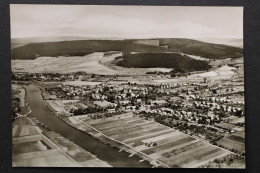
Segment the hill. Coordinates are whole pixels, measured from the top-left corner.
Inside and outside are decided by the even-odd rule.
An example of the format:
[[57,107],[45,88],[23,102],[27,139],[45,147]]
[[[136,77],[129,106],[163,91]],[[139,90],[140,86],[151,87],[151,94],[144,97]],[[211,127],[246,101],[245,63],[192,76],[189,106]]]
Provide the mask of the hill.
[[243,48],[243,39],[241,38],[201,38],[197,40],[199,40],[199,41],[211,43],[218,44],[223,44],[232,46],[237,47]]
[[[173,38],[167,39],[159,39],[159,46],[154,45],[140,44],[144,40],[157,40],[155,39],[141,39],[119,40],[85,40],[67,41],[53,42],[35,43],[31,43],[18,47],[12,49],[11,54],[13,59],[34,59],[40,56],[81,56],[95,52],[116,51],[123,51],[125,55],[130,53],[128,52],[158,53],[173,52],[182,52],[186,54],[194,55],[203,57],[208,58],[214,58],[218,59],[227,58],[234,58],[243,56],[243,49],[236,47],[229,46],[217,44],[207,43],[199,41],[189,39]],[[135,42],[139,41],[139,43]]]
[[69,36],[61,36],[57,37],[37,37],[19,38],[11,38],[11,47],[12,49],[18,47],[31,43],[35,43],[52,42],[71,41],[82,40],[123,40],[123,39],[115,37],[106,37],[102,38],[92,37],[87,37]]
[[36,43],[32,43],[19,47],[15,48],[11,51],[12,59],[34,59],[40,56],[54,56],[52,57],[61,56],[84,56],[84,55],[96,52],[119,51],[132,52],[130,51],[145,52],[165,52],[164,48],[159,47],[155,46],[144,45],[132,43],[132,41],[126,40],[82,40],[80,41],[70,41],[54,42]]
[[[119,60],[116,64],[116,65],[130,68],[130,67],[141,68],[173,68],[176,70],[174,71],[183,72],[198,71],[203,70],[207,70],[211,67],[207,62],[193,59],[185,55],[183,55],[176,53],[142,53],[138,54],[131,54],[116,58]],[[122,58],[121,60],[119,59]]]
[[215,59],[234,58],[243,56],[243,49],[236,47],[225,45],[209,43],[188,39],[181,39],[177,38],[175,39],[170,38],[172,39],[159,39],[160,41],[160,45],[168,45],[168,47],[169,51],[176,52],[182,52],[186,54],[194,55],[212,59]]

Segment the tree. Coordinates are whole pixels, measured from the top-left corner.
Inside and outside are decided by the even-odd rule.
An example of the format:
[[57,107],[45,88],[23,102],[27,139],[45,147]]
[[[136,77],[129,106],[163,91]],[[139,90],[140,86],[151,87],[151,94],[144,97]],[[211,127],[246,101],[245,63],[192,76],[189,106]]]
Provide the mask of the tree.
[[91,78],[95,78],[95,76],[97,75],[93,74],[92,73]]
[[137,100],[134,96],[131,100],[131,102],[132,106],[136,105],[137,101]]
[[125,95],[128,97],[132,96],[131,95],[131,93],[129,92]]
[[171,75],[170,76],[174,78],[175,76],[176,78],[176,74],[175,73],[171,73]]

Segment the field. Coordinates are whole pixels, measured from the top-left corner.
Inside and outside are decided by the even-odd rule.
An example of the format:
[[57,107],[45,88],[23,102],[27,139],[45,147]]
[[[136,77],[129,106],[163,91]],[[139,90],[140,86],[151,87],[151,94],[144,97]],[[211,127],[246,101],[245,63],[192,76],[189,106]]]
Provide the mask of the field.
[[[160,71],[169,71],[172,69],[162,68],[124,68],[111,63],[117,56],[121,56],[123,53],[117,53],[109,55],[104,55],[105,53],[98,52],[83,56],[66,56],[68,57],[63,56],[53,57],[40,57],[36,59],[32,60],[12,60],[12,67],[15,71],[19,72],[42,73],[48,72],[49,73],[66,73],[80,71],[84,71],[88,73],[102,74],[107,75],[116,75],[114,74],[123,75],[130,75],[128,74],[137,75],[143,75],[147,72]],[[98,82],[76,81],[70,81],[62,84],[79,86],[84,85],[96,85],[100,83]],[[61,83],[57,83],[58,86]]]
[[91,54],[84,56],[72,56],[64,57],[66,56],[50,57],[45,57],[47,56],[40,57],[34,60],[13,60],[12,63],[12,67],[14,70],[19,69],[21,69],[21,71],[25,71],[31,73],[42,73],[46,72],[53,73],[66,73],[80,71],[84,71],[89,73],[104,74],[115,74],[115,71],[104,66],[98,63],[103,57],[104,53],[98,52],[96,53]]
[[245,145],[246,144],[242,143],[232,140],[225,138],[224,138],[220,140],[216,143],[219,144],[221,146],[223,146],[228,149],[230,150],[234,150],[242,152],[246,151],[245,150]]
[[237,168],[241,168],[241,169],[245,168],[245,159],[244,159],[240,160],[240,161],[233,164],[232,164],[228,167],[226,168],[235,168],[233,167]]
[[63,112],[63,113],[70,110],[72,106],[73,107],[78,109],[79,108],[87,108],[87,106],[81,103],[77,103],[80,101],[78,100],[48,100],[47,99],[46,104],[51,111],[58,112]]
[[87,105],[80,103],[78,103],[71,106],[75,106],[75,107],[84,109],[88,107],[89,106],[85,106]]
[[234,124],[238,123],[244,123],[245,121],[245,117],[240,117],[235,119],[234,119],[229,122]]
[[65,110],[61,105],[59,102],[59,101],[52,100],[48,100],[47,99],[46,104],[48,107],[50,109],[56,112],[64,112]]
[[231,77],[234,73],[234,71],[233,70],[237,68],[226,66],[225,64],[225,66],[218,68],[218,69],[203,73],[198,74],[194,74],[191,76],[205,77],[217,79],[226,79],[231,78]]
[[133,115],[132,113],[123,114],[103,119],[92,119],[85,115],[76,117],[80,120],[96,129],[105,135],[117,141],[119,141],[133,148],[137,151],[141,152],[147,155],[155,160],[160,161],[170,167],[198,167],[202,165],[206,164],[216,158],[219,158],[231,153],[227,151],[215,146],[199,140],[192,137],[181,132],[152,121],[149,121]]
[[90,86],[97,85],[101,84],[101,82],[97,82],[83,81],[66,81],[68,82],[63,82],[64,85],[79,86],[89,85]]
[[45,135],[54,143],[59,147],[72,158],[83,167],[94,167],[92,166],[101,167],[112,167],[108,164],[98,159],[94,156],[82,148],[78,146],[72,142],[58,134],[52,131],[45,131],[44,134]]
[[48,145],[43,142],[45,141],[40,140],[38,141],[25,142],[17,144],[13,144],[13,154],[18,154],[32,152],[43,151],[51,149]]
[[228,129],[231,130],[237,127],[237,126],[232,124],[226,123],[219,123],[221,124],[217,124],[216,126],[224,129]]
[[101,101],[94,101],[94,104],[99,106],[102,107],[107,107],[112,104],[112,103],[105,100]]
[[41,134],[39,127],[34,125],[31,120],[26,117],[20,117],[15,120],[12,129],[12,167],[35,167],[39,166],[44,167],[49,166],[53,166],[57,167],[62,166],[70,167],[75,166],[79,166],[66,155],[58,148],[54,145],[51,141]]
[[29,167],[27,166],[34,167],[39,166],[44,167],[48,166],[61,167],[77,167],[81,166],[88,167],[111,167],[109,164],[100,160],[93,155],[57,133],[41,128],[35,124],[39,124],[38,120],[34,119],[30,119],[27,117],[20,117],[13,122],[12,136],[12,154],[13,166],[23,167],[24,166]]
[[[134,43],[139,40],[92,40],[70,41],[43,43],[33,43],[12,49],[12,69],[16,72],[45,73],[66,73],[79,71],[83,71],[90,73],[112,75],[119,74],[123,75],[130,74],[134,75],[138,74],[144,75],[146,72],[157,71],[168,71],[168,69],[162,68],[151,68],[154,67],[168,67],[173,68],[177,66],[183,69],[190,70],[208,69],[208,66],[205,60],[212,59],[223,60],[226,58],[237,58],[243,56],[243,49],[224,45],[211,44],[189,39],[158,39],[159,43],[159,46],[139,44]],[[143,64],[138,61],[133,61],[131,57],[129,60],[136,67],[142,66],[146,64],[145,68],[125,68],[110,64],[117,56],[140,56],[128,53],[135,52],[148,54],[151,53],[152,61],[150,61],[150,57],[147,58],[142,55],[139,59],[146,59]],[[181,53],[177,63],[173,60],[175,56],[171,56],[172,52],[176,52]],[[157,53],[165,61],[157,61]],[[161,47],[161,45],[168,45],[168,48]],[[132,66],[127,63],[126,66]],[[204,60],[201,62],[196,60]]]
[[[183,69],[190,71],[191,70],[197,70],[208,69],[208,64],[204,61],[199,61],[193,58],[188,58],[193,55],[186,56],[186,61],[182,58],[175,62],[174,57],[166,57],[165,61],[161,61],[162,64],[155,63],[151,61],[150,57],[144,57],[145,54],[133,54],[127,56],[142,56],[137,59],[143,59],[147,64],[146,68],[140,68],[138,65],[133,68],[127,68],[116,65],[116,64],[125,60],[117,61],[119,60],[113,60],[117,57],[122,55],[122,53],[112,52],[106,56],[107,52],[96,52],[91,54],[83,56],[68,56],[46,57],[43,56],[33,60],[12,60],[12,69],[16,72],[44,73],[46,72],[51,73],[64,73],[80,71],[84,71],[88,73],[92,73],[106,75],[130,75],[137,77],[136,75],[145,75],[147,79],[139,79],[135,78],[127,81],[131,82],[140,83],[157,83],[156,80],[160,80],[160,78],[165,78],[166,84],[170,80],[177,80],[175,79],[168,79],[160,75],[147,75],[146,72],[152,72],[157,71],[168,72],[172,70],[172,68],[177,67]],[[205,77],[215,79],[229,79],[234,73],[234,71],[238,71],[237,68],[226,66],[218,67],[219,65],[237,61],[236,59],[232,59],[217,59],[213,61],[210,61],[210,65],[214,67],[211,71],[208,72],[192,74],[187,77],[190,79],[196,79]],[[63,84],[80,86],[83,85],[98,85],[100,82],[78,81],[70,81]],[[127,59],[136,64],[143,65],[145,64],[139,61],[135,61],[131,58]],[[170,56],[170,54],[166,53],[164,54],[157,54],[160,56]],[[168,60],[166,61],[167,58],[174,62],[169,66]],[[152,53],[152,58],[159,58],[153,54]],[[166,66],[171,68],[159,68]],[[240,60],[242,58],[237,58]],[[179,56],[183,55],[178,54]],[[156,64],[155,66],[152,64]]]
[[243,131],[239,132],[232,133],[231,135],[229,135],[222,139],[217,142],[218,145],[221,145],[226,148],[233,151],[241,152],[245,152],[245,132]]

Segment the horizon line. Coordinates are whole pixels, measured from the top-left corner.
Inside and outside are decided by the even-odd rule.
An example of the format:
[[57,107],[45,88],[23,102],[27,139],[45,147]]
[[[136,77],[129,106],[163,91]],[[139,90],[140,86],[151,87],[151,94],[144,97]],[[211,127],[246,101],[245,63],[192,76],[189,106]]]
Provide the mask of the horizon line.
[[155,39],[172,38],[177,38],[194,39],[212,39],[210,38],[219,39],[223,39],[227,38],[234,39],[243,39],[243,37],[124,37],[108,36],[101,37],[91,36],[72,36],[69,35],[65,36],[41,36],[25,37],[9,37],[12,39],[18,39],[35,38],[56,38],[60,37],[58,38],[65,37],[73,37],[78,38],[76,37],[83,38],[110,38],[127,39]]

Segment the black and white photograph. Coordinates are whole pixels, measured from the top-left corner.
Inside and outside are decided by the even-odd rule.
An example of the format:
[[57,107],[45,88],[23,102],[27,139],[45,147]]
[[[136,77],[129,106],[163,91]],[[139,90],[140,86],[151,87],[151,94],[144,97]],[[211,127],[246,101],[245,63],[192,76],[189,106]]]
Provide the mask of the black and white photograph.
[[244,65],[243,20],[244,7],[240,6],[177,6],[111,5],[68,5],[10,4],[11,62],[12,140],[12,167],[101,167],[166,168],[231,168],[246,169],[245,130]]

